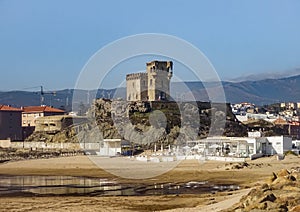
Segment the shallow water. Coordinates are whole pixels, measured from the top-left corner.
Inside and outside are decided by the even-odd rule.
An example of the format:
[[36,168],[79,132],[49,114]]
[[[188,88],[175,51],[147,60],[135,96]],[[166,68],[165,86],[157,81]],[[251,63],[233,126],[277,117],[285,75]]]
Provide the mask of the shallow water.
[[233,185],[216,185],[212,184],[207,181],[200,182],[174,183],[155,184],[151,185],[141,184],[122,184],[114,180],[99,178],[65,176],[64,176],[0,176],[0,196],[12,195],[16,196],[33,195],[41,196],[64,195],[100,196],[130,196],[153,195],[184,194],[196,194],[239,189],[239,186]]

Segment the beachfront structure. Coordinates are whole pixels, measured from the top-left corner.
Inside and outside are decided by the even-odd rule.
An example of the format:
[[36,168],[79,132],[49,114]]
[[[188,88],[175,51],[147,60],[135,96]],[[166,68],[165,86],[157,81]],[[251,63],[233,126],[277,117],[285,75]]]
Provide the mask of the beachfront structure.
[[102,139],[104,140],[100,142],[100,148],[98,154],[98,155],[103,156],[114,156],[121,155],[121,145],[122,139]]
[[188,141],[187,146],[183,147],[188,154],[199,154],[205,156],[221,156],[244,157],[248,157],[253,158],[260,157],[266,155],[274,155],[276,154],[281,155],[288,151],[292,150],[292,138],[284,136],[273,136],[271,137],[207,137],[209,138],[193,141]]
[[140,73],[134,73],[126,75],[126,93],[127,91],[126,97],[127,101],[150,101],[165,100],[169,100],[170,94],[170,81],[173,75],[173,61],[152,61],[146,64],[146,72]]

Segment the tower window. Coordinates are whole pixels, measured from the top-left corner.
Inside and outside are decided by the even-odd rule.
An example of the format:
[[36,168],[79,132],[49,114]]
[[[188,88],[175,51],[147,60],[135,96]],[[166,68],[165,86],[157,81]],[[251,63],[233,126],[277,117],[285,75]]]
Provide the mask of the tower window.
[[133,89],[135,86],[134,81],[132,84]]
[[152,79],[150,79],[150,86],[152,86]]

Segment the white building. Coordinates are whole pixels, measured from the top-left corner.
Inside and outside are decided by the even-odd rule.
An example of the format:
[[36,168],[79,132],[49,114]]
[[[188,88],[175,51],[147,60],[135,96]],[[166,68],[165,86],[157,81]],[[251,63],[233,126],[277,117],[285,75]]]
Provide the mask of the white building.
[[100,142],[100,147],[98,155],[103,156],[116,156],[121,154],[121,145],[122,139],[104,139],[104,140]]
[[283,154],[288,151],[290,151],[292,148],[292,139],[291,137],[279,136],[275,136],[271,137],[265,137],[265,141],[263,142],[262,143],[262,153],[266,155]]
[[260,137],[262,135],[259,133],[254,133],[250,133],[251,137],[208,137],[208,138],[195,141],[187,141],[188,145],[191,149],[190,154],[200,154],[206,156],[208,155],[213,156],[225,156],[244,157],[248,157],[253,158],[260,157],[266,155],[273,155],[277,154],[281,155],[288,151],[292,149],[292,138],[284,136]]

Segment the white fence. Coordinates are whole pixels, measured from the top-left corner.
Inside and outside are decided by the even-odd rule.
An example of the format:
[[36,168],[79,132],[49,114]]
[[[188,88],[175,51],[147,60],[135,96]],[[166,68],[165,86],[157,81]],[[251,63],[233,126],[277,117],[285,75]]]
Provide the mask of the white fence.
[[9,139],[5,140],[0,140],[0,147],[3,148],[9,148],[11,145],[11,140]]
[[83,150],[95,149],[99,150],[99,143],[73,143],[65,142],[55,143],[37,142],[11,142],[11,143],[10,147],[15,148],[42,149],[63,149],[76,150],[85,149]]
[[247,160],[244,158],[239,158],[231,157],[227,157],[211,156],[206,156],[206,159],[209,160],[221,161],[232,162],[244,162]]

